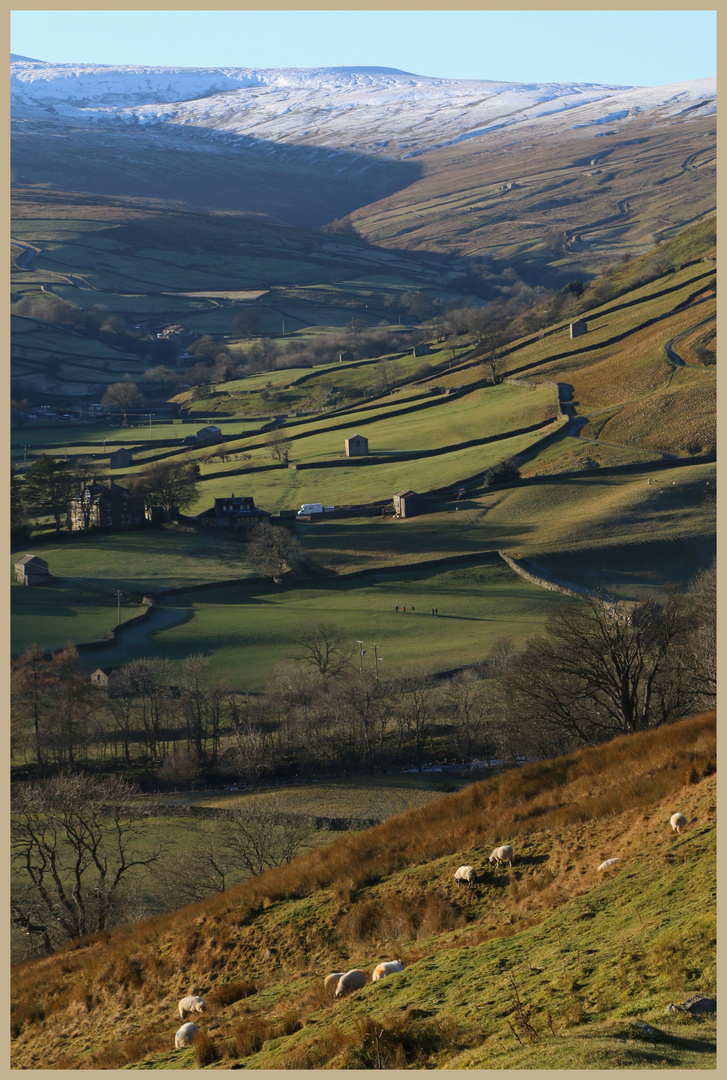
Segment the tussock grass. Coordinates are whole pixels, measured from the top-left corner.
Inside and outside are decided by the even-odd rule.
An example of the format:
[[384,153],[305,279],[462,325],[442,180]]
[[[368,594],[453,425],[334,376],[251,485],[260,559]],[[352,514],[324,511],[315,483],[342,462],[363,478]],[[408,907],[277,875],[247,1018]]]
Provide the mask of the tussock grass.
[[[453,1018],[458,993],[464,1005],[456,1013],[459,1031],[428,1051],[427,1063],[458,1060],[482,1029],[498,1025],[508,1011],[509,993],[495,989],[501,962],[516,966],[534,996],[533,1024],[542,1036],[548,991],[555,1030],[569,1031],[593,1014],[603,1018],[627,1007],[624,986],[641,995],[653,983],[672,996],[707,982],[714,930],[709,893],[715,759],[713,713],[545,762],[533,763],[467,787],[359,834],[347,836],[201,904],[112,933],[42,961],[27,962],[14,969],[12,999],[13,1060],[17,1067],[57,1067],[62,1052],[57,1032],[72,1032],[62,1050],[67,1067],[117,1067],[145,1057],[157,1067],[180,1067],[181,1055],[166,1057],[176,1024],[175,1002],[193,986],[213,1008],[215,1050],[261,1067],[361,1067],[372,1049],[354,1025],[370,1014],[381,1028],[396,1002],[425,1009],[438,1024]],[[406,970],[340,1001],[323,993],[323,975],[396,957],[404,959]],[[457,890],[451,875],[461,862],[470,862],[482,871],[477,890]],[[515,867],[497,870],[486,862],[490,850],[500,840],[514,844]],[[391,1060],[421,1065],[393,1036],[381,1036]],[[667,819],[676,807],[686,813],[691,827],[680,837],[672,836]],[[601,861],[616,853],[621,861],[607,877],[596,872]],[[479,1011],[493,993],[499,1004],[487,1023]],[[471,991],[483,980],[487,990],[481,1004]],[[550,971],[551,989],[535,969]],[[500,1024],[498,1038],[514,1036]],[[609,889],[621,899],[606,902]]]

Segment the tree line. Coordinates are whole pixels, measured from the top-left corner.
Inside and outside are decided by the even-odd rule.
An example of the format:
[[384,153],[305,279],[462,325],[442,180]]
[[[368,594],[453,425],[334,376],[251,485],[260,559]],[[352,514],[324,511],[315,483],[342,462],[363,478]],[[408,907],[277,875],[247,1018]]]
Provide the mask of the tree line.
[[411,670],[377,679],[350,642],[328,624],[310,625],[300,637],[294,654],[277,668],[261,696],[238,694],[212,676],[208,657],[190,656],[174,671],[165,660],[137,659],[119,669],[108,698],[92,688],[72,646],[48,658],[34,647],[14,663],[11,727],[13,761],[33,767],[36,777],[12,785],[12,923],[30,951],[50,952],[65,942],[147,914],[137,897],[140,875],[151,870],[165,885],[171,906],[196,900],[291,859],[312,841],[312,821],[285,809],[276,794],[248,800],[223,819],[202,823],[183,861],[173,856],[148,821],[152,811],[126,777],[136,775],[155,788],[236,781],[252,789],[285,777],[383,770],[453,758],[503,765],[546,758],[612,738],[660,726],[714,705],[716,690],[716,573],[714,564],[697,576],[688,588],[625,606],[603,592],[561,605],[543,633],[516,650],[508,639],[500,639],[482,663],[439,681]]

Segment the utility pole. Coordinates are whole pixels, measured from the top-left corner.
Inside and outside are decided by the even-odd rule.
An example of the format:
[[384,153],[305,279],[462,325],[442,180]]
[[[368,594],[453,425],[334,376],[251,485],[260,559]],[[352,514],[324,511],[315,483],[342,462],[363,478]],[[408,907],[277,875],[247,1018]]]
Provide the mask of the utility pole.
[[152,415],[150,412],[149,417],[149,427],[150,439],[152,436]]
[[378,655],[377,650],[377,646],[375,643],[373,647],[374,648],[375,666],[375,677],[378,681],[378,663],[381,658]]
[[363,658],[365,651],[363,648],[363,640],[358,640],[360,660],[360,673],[363,677]]

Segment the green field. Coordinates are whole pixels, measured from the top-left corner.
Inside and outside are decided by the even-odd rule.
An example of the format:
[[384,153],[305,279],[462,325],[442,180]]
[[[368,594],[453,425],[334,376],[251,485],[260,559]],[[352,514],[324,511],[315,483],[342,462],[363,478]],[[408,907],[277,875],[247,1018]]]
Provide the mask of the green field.
[[[276,664],[296,653],[298,635],[311,622],[333,623],[352,644],[363,638],[368,648],[365,664],[373,664],[372,644],[377,643],[388,674],[413,667],[432,672],[482,660],[502,634],[520,642],[543,627],[559,597],[524,582],[495,556],[485,562],[448,570],[422,570],[376,574],[361,580],[293,587],[283,587],[258,583],[187,593],[163,602],[147,622],[123,632],[118,643],[88,658],[92,666],[124,664],[137,655],[164,656],[177,662],[191,654],[202,653],[211,657],[211,675],[225,679],[234,689],[260,692]],[[408,612],[395,614],[395,605],[406,606]],[[433,607],[440,612],[436,619],[430,614]]]

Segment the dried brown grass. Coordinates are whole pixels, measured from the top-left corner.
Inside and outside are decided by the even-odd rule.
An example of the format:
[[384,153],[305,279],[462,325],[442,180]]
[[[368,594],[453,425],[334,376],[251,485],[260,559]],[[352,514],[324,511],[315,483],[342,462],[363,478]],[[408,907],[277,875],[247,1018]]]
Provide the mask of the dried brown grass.
[[[538,831],[580,830],[585,838],[604,816],[633,812],[634,829],[643,815],[676,791],[695,792],[697,783],[715,771],[715,717],[712,713],[639,735],[626,737],[558,759],[527,765],[476,784],[358,834],[350,834],[279,869],[244,883],[228,894],[131,927],[104,934],[45,960],[24,962],[13,970],[12,1034],[26,1043],[31,1030],[40,1028],[37,1045],[47,1046],[50,1057],[58,1057],[51,1040],[68,1018],[84,1017],[89,1031],[100,1032],[97,1015],[133,1008],[134,1002],[149,1002],[149,1016],[162,1016],[160,1009],[193,980],[202,987],[210,977],[209,951],[214,947],[220,984],[205,993],[221,1009],[262,987],[269,965],[299,964],[303,954],[346,955],[345,941],[354,953],[366,941],[416,942],[448,930],[494,937],[494,931],[467,925],[468,904],[434,888],[423,889],[427,864],[463,851],[529,834],[536,822]],[[519,876],[517,886],[509,885],[509,901],[523,908],[556,906],[590,884],[588,874],[568,872],[579,860],[568,851],[552,850],[547,871],[541,866]],[[257,916],[281,899],[299,896],[316,889],[328,889],[329,907],[323,893],[319,915],[292,934],[295,957],[271,951],[263,964],[266,944],[271,950],[285,940],[275,922],[258,927]],[[135,1032],[130,1039],[98,1052],[99,1067],[118,1067],[105,1058],[125,1064],[146,1051]],[[249,1055],[249,1046],[272,1030],[262,1020],[240,1020],[238,1036]],[[378,904],[366,890],[379,892],[388,877],[405,866],[415,868],[412,876],[403,877],[400,891],[387,890],[386,905]],[[258,963],[245,980],[220,981],[252,960]],[[322,1004],[312,998],[294,1012],[300,1020]]]

